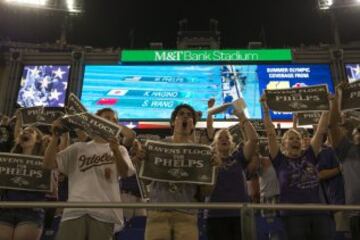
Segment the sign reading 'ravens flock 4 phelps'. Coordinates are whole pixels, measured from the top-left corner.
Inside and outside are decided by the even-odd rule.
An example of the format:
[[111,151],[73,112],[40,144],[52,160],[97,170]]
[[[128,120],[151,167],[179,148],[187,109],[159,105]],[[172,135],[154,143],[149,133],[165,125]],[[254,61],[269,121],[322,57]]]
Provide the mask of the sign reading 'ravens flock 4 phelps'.
[[145,146],[146,152],[146,158],[143,162],[140,171],[140,178],[162,182],[183,183],[206,184],[212,185],[214,183],[215,169],[211,164],[212,154],[211,148],[209,146],[197,144],[170,143],[165,142],[151,141],[147,141]]
[[275,111],[282,112],[298,112],[321,111],[325,111],[329,110],[328,90],[326,85],[320,85],[316,86],[297,88],[286,89],[272,90],[265,90],[268,105],[270,109]]
[[121,131],[122,127],[116,124],[105,119],[89,113],[85,112],[80,114],[70,115],[65,115],[62,119],[63,124],[69,129],[73,130],[78,129],[84,130],[87,134],[93,137],[96,136],[100,137],[106,140],[113,138],[118,138]]
[[67,106],[66,105],[67,113],[70,114],[76,114],[84,112],[87,112],[87,109],[83,106],[81,102],[77,97],[75,94],[71,93],[69,96]]
[[343,89],[341,101],[341,109],[345,111],[350,110],[360,109],[360,81],[357,81],[350,84]]
[[42,157],[27,155],[18,154],[0,153],[0,189],[12,189],[28,191],[49,192],[51,191],[51,171],[47,170],[42,167],[43,163]]
[[298,115],[298,125],[300,126],[307,125],[318,124],[321,116],[321,112],[304,112],[302,113],[297,113]]

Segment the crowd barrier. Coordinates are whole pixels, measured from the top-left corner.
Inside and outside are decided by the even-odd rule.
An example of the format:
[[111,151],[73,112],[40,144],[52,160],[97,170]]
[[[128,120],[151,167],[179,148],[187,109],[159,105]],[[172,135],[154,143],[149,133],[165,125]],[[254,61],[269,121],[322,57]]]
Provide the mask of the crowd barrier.
[[335,205],[313,204],[263,204],[241,203],[166,203],[133,203],[111,202],[30,202],[12,201],[10,202],[4,201],[0,203],[2,208],[135,208],[158,209],[166,208],[167,209],[238,209],[241,211],[242,221],[242,234],[243,239],[249,239],[256,240],[256,231],[255,210],[284,210],[323,211],[360,211],[360,205]]

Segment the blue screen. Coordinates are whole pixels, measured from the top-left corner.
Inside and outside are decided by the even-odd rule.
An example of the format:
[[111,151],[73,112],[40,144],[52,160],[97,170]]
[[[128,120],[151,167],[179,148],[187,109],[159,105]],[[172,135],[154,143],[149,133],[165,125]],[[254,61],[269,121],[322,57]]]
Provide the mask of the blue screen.
[[[185,103],[192,105],[197,111],[201,111],[206,118],[207,102],[209,98],[215,98],[217,105],[236,100],[239,96],[245,99],[247,106],[245,111],[249,118],[260,119],[262,115],[259,100],[264,88],[275,89],[289,87],[298,87],[307,85],[328,84],[329,90],[333,92],[333,85],[328,65],[293,65],[146,65],[134,66],[116,65],[112,66],[88,65],[85,68],[81,101],[91,113],[105,107],[110,107],[118,111],[120,119],[143,120],[165,120],[169,119],[172,111],[178,104]],[[217,120],[232,119],[231,107],[227,112],[215,116]],[[285,114],[273,114],[274,119],[286,119],[290,117]]]
[[[257,70],[257,74],[259,79],[260,89],[261,95],[265,88],[266,89],[296,88],[306,86],[326,84],[329,92],[334,93],[334,88],[332,79],[330,69],[328,65],[320,64],[315,64],[311,65],[307,64],[302,65],[298,64],[294,64],[290,65],[259,65]],[[271,112],[272,119],[277,120],[287,120],[292,119],[292,114],[281,113],[277,112]]]
[[64,107],[69,76],[70,70],[70,65],[28,65],[24,67],[19,90],[17,98],[17,103],[22,107],[32,107],[36,106],[55,107]]

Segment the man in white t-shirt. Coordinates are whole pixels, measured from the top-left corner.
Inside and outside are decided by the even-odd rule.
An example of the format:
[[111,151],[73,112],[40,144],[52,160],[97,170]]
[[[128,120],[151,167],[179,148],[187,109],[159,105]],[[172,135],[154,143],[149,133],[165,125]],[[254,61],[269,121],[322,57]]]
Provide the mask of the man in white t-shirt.
[[[44,162],[44,167],[50,169],[57,169],[62,173],[68,176],[69,182],[69,202],[121,202],[118,178],[132,175],[135,171],[127,151],[125,147],[119,145],[116,139],[106,141],[98,137],[93,137],[94,140],[89,142],[79,142],[72,145],[60,152],[56,154],[56,148],[59,137],[55,128],[61,128],[61,124],[57,122],[53,124],[53,137],[45,153]],[[71,208],[64,210],[61,223],[57,237],[58,240],[105,240],[112,239],[115,224],[119,225],[123,225],[123,216],[122,209],[107,209],[93,208],[89,209],[83,208]],[[109,108],[98,111],[97,115],[113,122],[117,124],[116,113]]]

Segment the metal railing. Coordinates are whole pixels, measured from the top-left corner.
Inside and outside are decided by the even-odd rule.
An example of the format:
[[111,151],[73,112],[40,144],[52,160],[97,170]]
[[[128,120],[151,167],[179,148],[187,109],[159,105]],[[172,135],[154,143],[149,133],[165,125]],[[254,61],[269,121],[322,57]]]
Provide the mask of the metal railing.
[[242,239],[247,239],[256,240],[255,210],[279,210],[324,211],[360,211],[360,205],[335,205],[313,204],[263,204],[241,203],[174,203],[170,202],[154,203],[134,203],[112,202],[48,202],[2,201],[0,204],[0,208],[145,208],[149,210],[154,209],[236,209],[240,210],[241,216]]
[[0,208],[138,208],[157,209],[162,208],[185,209],[234,209],[251,208],[256,210],[260,209],[271,210],[285,210],[326,211],[360,211],[360,205],[335,205],[313,204],[263,204],[241,203],[179,203],[168,202],[156,203],[134,203],[112,202],[54,202],[10,201],[0,201]]

